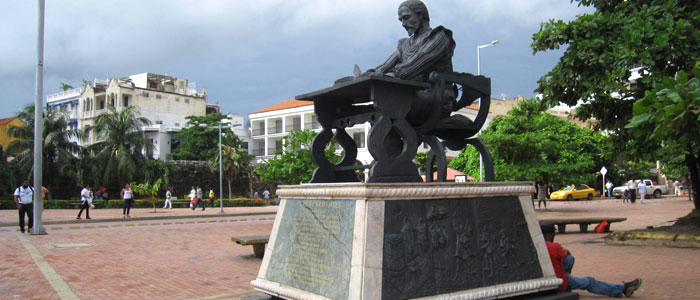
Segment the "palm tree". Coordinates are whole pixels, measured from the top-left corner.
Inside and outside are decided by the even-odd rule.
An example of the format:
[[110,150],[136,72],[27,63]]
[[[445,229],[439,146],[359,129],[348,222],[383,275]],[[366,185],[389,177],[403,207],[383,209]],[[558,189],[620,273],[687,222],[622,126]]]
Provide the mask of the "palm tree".
[[121,184],[133,180],[140,166],[146,159],[143,153],[152,151],[152,146],[142,130],[142,126],[150,126],[151,122],[146,117],[141,117],[137,107],[130,106],[118,111],[113,107],[108,107],[109,111],[96,117],[93,125],[86,126],[85,130],[87,135],[94,131],[97,142],[88,147],[95,153],[97,161],[103,166],[103,184],[116,183]]
[[75,88],[71,85],[66,83],[61,82],[60,85],[61,90],[66,91],[70,89],[71,89]]
[[[253,156],[249,155],[247,149],[241,148],[240,145],[240,139],[231,132],[229,130],[229,134],[226,135],[226,141],[222,140],[222,173],[226,180],[228,185],[229,196],[230,200],[232,198],[231,186],[234,181],[237,180],[239,175],[250,171],[249,164]],[[219,162],[219,155],[210,160],[210,168],[214,170],[218,170]]]
[[[47,110],[42,113],[43,117],[43,155],[43,176],[46,181],[50,189],[58,175],[64,175],[62,166],[69,164],[75,159],[74,153],[80,151],[81,147],[76,144],[70,142],[70,138],[79,136],[76,130],[68,129],[68,117],[62,112],[55,110]],[[7,129],[8,135],[19,139],[10,143],[7,148],[7,153],[17,154],[13,161],[28,178],[32,178],[33,164],[34,123],[34,105],[29,105],[22,111],[18,113],[16,117],[23,121],[27,126],[12,126]]]

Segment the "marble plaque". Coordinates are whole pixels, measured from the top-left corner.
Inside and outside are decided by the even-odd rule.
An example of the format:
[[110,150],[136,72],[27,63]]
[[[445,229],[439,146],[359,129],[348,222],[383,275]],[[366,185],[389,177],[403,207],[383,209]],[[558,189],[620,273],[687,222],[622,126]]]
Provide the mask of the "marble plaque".
[[386,201],[385,210],[382,286],[382,299],[403,299],[442,294],[511,282],[540,278],[543,274],[523,213],[518,196],[496,196],[422,201],[408,200]]
[[333,299],[348,299],[355,209],[355,201],[349,200],[313,200],[289,199],[286,204],[275,244],[275,250],[272,254],[265,279]]

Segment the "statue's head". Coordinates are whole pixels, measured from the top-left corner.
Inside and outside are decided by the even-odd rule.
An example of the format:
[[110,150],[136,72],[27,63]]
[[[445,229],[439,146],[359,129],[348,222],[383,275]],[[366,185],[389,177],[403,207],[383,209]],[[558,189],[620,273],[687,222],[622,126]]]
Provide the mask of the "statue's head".
[[428,28],[430,19],[427,8],[424,3],[418,0],[408,0],[403,2],[399,6],[398,13],[399,19],[402,23],[402,25],[406,30],[409,36],[411,36],[422,28]]

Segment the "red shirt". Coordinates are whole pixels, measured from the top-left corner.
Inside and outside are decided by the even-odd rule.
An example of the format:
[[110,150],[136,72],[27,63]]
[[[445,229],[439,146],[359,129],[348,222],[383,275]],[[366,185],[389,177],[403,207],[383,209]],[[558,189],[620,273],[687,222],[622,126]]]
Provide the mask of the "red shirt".
[[565,291],[567,287],[568,283],[568,274],[564,271],[563,266],[563,261],[568,254],[567,250],[557,243],[551,242],[546,242],[546,244],[550,257],[555,273],[557,277],[563,279],[563,283],[559,287],[559,291]]

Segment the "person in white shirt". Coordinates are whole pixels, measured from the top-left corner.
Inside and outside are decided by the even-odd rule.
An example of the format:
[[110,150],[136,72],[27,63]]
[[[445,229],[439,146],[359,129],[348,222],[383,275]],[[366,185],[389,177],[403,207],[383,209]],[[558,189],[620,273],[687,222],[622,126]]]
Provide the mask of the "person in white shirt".
[[33,206],[32,202],[33,196],[33,188],[29,186],[29,180],[25,179],[20,187],[17,188],[14,193],[14,200],[17,206],[19,213],[19,224],[20,230],[23,234],[25,232],[24,225],[24,218],[25,212],[28,217],[27,231],[31,231],[33,224]]
[[130,209],[133,203],[133,200],[132,191],[128,182],[122,190],[120,194],[124,202],[123,209],[123,218],[130,218]]
[[605,186],[606,188],[607,193],[607,197],[612,197],[613,185],[613,184],[609,178]]
[[627,184],[630,202],[630,203],[634,204],[636,201],[637,184],[634,179],[631,179]]
[[86,212],[86,219],[91,219],[89,214],[89,210],[92,204],[91,205],[92,199],[92,193],[90,189],[90,185],[86,183],[84,187],[81,191],[81,202],[82,202],[80,211],[76,218],[77,219],[81,219],[81,215],[84,209]]
[[163,209],[164,207],[164,209],[169,206],[170,209],[172,209],[172,203],[171,201],[172,195],[171,191],[172,187],[168,187],[166,190],[165,201]]
[[265,189],[263,192],[263,197],[266,204],[269,204],[269,200],[270,194],[269,190]]
[[638,187],[639,192],[640,196],[640,201],[641,203],[645,203],[646,189],[646,185],[644,181],[643,180],[639,182]]

